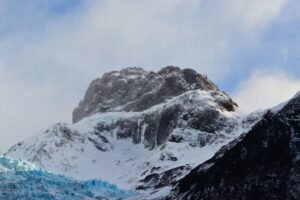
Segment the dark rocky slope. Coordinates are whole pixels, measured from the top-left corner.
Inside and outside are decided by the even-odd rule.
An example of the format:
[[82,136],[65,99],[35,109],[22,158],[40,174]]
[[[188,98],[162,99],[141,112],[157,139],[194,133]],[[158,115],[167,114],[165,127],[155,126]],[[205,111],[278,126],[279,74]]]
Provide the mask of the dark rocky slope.
[[223,148],[212,158],[194,169],[185,177],[177,183],[172,193],[167,199],[207,199],[212,200],[229,199],[227,200],[240,199],[248,200],[257,199],[283,199],[300,199],[300,95],[296,95],[293,99],[286,104],[283,108],[278,111],[272,110],[265,114],[262,120],[256,124],[254,128],[248,133],[229,145]]

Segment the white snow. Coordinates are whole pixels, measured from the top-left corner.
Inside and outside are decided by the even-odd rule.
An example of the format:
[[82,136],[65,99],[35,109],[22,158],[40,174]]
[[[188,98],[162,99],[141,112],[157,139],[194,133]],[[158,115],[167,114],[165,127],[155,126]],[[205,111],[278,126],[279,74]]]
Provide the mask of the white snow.
[[[189,145],[202,132],[192,129],[175,129],[172,134],[183,135],[186,141],[181,143],[168,142],[163,147],[158,147],[152,150],[146,149],[143,143],[144,139],[144,134],[142,134],[142,143],[134,145],[131,138],[125,139],[117,139],[116,134],[118,127],[112,132],[104,132],[100,134],[105,136],[111,145],[105,144],[109,151],[104,152],[100,151],[88,138],[94,137],[92,133],[97,123],[111,124],[116,122],[121,119],[138,118],[143,115],[155,112],[179,104],[183,104],[183,106],[194,106],[192,109],[204,109],[208,107],[217,107],[216,98],[223,98],[220,96],[212,96],[210,92],[197,90],[198,91],[190,91],[177,97],[172,98],[161,104],[152,107],[142,112],[113,112],[97,114],[90,117],[86,118],[75,124],[70,125],[66,124],[58,124],[53,126],[43,133],[22,142],[20,146],[16,145],[15,148],[10,151],[8,155],[14,158],[18,158],[27,159],[46,169],[46,170],[84,180],[99,178],[116,185],[122,189],[135,189],[139,180],[149,175],[154,167],[160,167],[155,173],[161,173],[167,170],[181,166],[189,165],[193,168],[211,158],[222,146],[227,144],[238,137],[250,128],[252,124],[245,128],[242,123],[243,117],[241,117],[239,112],[229,112],[219,109],[219,112],[225,117],[233,121],[236,125],[233,131],[229,133],[223,132],[218,133],[220,138],[203,147]],[[58,130],[62,125],[77,133],[70,142],[68,139],[62,141],[62,133]],[[161,159],[161,155],[173,155],[177,157],[177,161],[165,160]],[[38,150],[43,157],[40,162],[34,160]],[[142,128],[144,133],[147,125]],[[193,101],[192,105],[186,102]],[[57,144],[63,145],[59,148]]]

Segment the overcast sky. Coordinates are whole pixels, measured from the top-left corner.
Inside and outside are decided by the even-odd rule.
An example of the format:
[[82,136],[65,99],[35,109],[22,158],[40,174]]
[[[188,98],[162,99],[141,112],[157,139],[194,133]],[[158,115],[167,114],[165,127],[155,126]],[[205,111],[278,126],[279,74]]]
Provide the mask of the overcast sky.
[[290,98],[300,89],[300,8],[300,0],[294,0],[138,0],[0,0],[0,135],[0,148],[4,150],[18,141],[36,133],[58,121],[71,122],[71,112],[82,97],[90,81],[108,71],[130,66],[140,66],[150,70],[157,70],[167,65],[174,65],[193,68],[199,72],[207,75],[240,104],[241,108],[248,112],[273,106]]

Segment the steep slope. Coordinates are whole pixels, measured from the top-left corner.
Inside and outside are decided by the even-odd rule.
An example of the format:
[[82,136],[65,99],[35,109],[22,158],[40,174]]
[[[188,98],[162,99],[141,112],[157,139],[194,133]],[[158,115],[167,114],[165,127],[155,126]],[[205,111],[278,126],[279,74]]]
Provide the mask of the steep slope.
[[74,111],[74,124],[59,123],[31,138],[14,145],[6,154],[12,157],[26,159],[48,170],[81,179],[101,178],[126,189],[155,190],[168,186],[183,177],[199,164],[212,157],[221,147],[249,130],[261,117],[261,113],[253,114],[246,117],[241,116],[235,103],[213,83],[204,76],[199,74],[192,70],[168,66],[157,73],[147,72],[139,68],[130,68],[105,74],[102,78],[93,81],[86,94],[84,99]]
[[256,124],[251,131],[238,140],[223,148],[212,158],[191,171],[189,174],[177,183],[169,199],[272,199],[300,199],[300,93],[290,101],[266,113],[261,121]]
[[0,199],[12,199],[10,200],[28,199],[37,200],[41,199],[54,200],[64,200],[68,199],[79,200],[84,199],[88,200],[97,199],[127,199],[135,196],[135,193],[120,190],[115,186],[99,180],[84,181],[76,181],[66,177],[53,174],[44,171],[32,164],[22,160],[16,160],[2,156],[0,156],[0,177],[1,181],[0,186]]

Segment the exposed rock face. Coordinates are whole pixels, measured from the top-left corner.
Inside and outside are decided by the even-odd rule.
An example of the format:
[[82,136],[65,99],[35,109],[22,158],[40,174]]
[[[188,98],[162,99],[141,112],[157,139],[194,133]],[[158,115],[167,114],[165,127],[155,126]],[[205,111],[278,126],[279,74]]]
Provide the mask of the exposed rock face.
[[185,177],[177,183],[172,194],[168,199],[210,199],[208,200],[231,199],[289,199],[293,200],[300,199],[300,95],[298,95],[288,103],[279,111],[270,111],[266,113],[262,120],[256,124],[252,130],[243,137],[219,151],[213,158],[202,164],[194,169]]
[[[182,69],[172,66],[168,66],[156,73],[146,71],[141,68],[127,68],[120,71],[115,71],[104,74],[102,78],[98,78],[91,83],[86,93],[84,98],[73,112],[73,123],[77,122],[83,118],[90,116],[96,113],[100,113],[116,111],[143,111],[168,99],[182,94],[188,91],[198,89],[208,91],[214,90],[214,91],[219,92],[218,87],[205,76],[202,75],[191,69]],[[230,111],[234,111],[237,105],[232,101],[223,103],[225,108]]]

